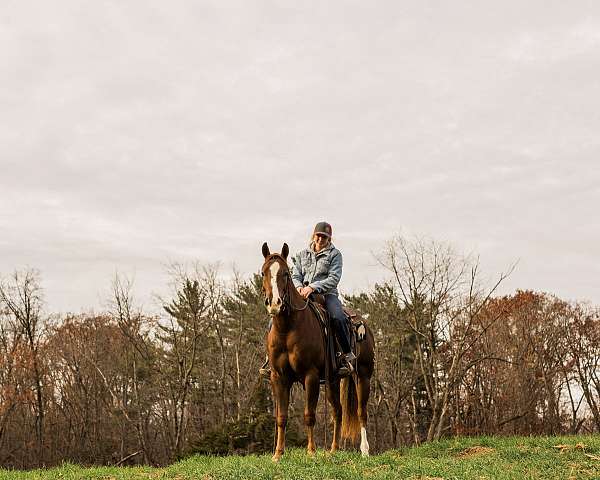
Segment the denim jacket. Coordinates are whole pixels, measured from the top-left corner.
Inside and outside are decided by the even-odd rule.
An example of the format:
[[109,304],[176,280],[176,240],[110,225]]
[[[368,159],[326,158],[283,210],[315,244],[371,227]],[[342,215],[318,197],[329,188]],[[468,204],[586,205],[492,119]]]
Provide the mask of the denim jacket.
[[337,286],[340,280],[342,273],[342,253],[331,244],[319,252],[315,252],[311,243],[310,247],[300,251],[292,259],[292,279],[295,287],[299,287],[303,286],[305,282],[318,293],[325,294],[333,294],[338,295]]

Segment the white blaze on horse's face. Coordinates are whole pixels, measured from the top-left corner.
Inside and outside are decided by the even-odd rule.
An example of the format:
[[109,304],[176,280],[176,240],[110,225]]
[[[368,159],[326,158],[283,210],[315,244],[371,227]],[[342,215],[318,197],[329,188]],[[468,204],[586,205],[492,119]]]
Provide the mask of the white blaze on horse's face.
[[279,271],[280,267],[279,262],[275,261],[269,268],[271,278],[271,282],[272,296],[270,303],[267,307],[269,314],[274,315],[279,314],[281,308],[282,302],[282,298],[280,294],[277,282],[277,275]]

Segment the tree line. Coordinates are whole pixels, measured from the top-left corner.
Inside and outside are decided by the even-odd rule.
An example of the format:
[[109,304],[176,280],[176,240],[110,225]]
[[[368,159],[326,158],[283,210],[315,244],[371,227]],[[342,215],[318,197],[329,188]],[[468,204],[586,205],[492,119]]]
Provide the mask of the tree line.
[[[176,265],[171,269],[172,295],[159,299],[160,313],[145,312],[135,301],[132,283],[118,275],[113,282],[108,307],[102,313],[52,314],[45,311],[40,273],[32,269],[14,271],[0,280],[0,466],[12,468],[30,468],[70,461],[85,464],[165,464],[192,453],[257,453],[271,451],[273,438],[273,409],[269,384],[257,375],[265,356],[266,313],[260,276],[223,278],[215,266],[198,266],[188,269]],[[493,282],[482,282],[478,258],[460,255],[450,246],[435,241],[397,237],[388,243],[377,259],[390,273],[389,279],[362,292],[344,297],[345,303],[361,313],[375,333],[376,363],[369,405],[369,438],[374,452],[454,435],[504,434],[553,434],[600,431],[600,315],[595,305],[565,301],[545,292],[521,291],[502,296],[495,293],[507,274],[500,274]],[[304,444],[302,394],[296,386],[291,401],[288,441],[292,446]],[[320,449],[330,437],[325,419],[330,412],[321,395],[317,428]]]

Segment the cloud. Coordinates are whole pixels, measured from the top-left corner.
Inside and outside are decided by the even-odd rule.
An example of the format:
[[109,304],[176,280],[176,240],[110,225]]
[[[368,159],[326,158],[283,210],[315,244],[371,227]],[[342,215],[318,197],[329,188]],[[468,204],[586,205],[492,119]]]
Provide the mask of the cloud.
[[509,59],[516,62],[537,64],[562,62],[578,56],[590,54],[598,54],[600,47],[600,25],[587,21],[571,27],[546,31],[529,31],[520,33],[510,44],[507,49],[506,54]]
[[[337,242],[347,259],[342,290],[351,291],[383,278],[370,253],[398,231],[434,236],[482,253],[498,270],[520,256],[528,275],[515,278],[515,285],[536,288],[537,283],[577,297],[576,284],[583,297],[600,298],[600,291],[573,278],[595,279],[593,247],[599,236],[593,206],[600,203],[598,159],[598,15],[560,4],[509,2],[496,7],[387,2],[375,9],[359,2],[299,4],[182,2],[174,6],[159,1],[84,4],[65,0],[56,5],[10,4],[0,17],[0,44],[5,46],[0,64],[0,264],[3,271],[29,263],[43,270],[50,308],[64,309],[97,304],[97,293],[118,268],[135,272],[139,290],[147,293],[164,283],[163,262],[170,260],[234,263],[246,274],[257,270],[263,240],[277,248],[286,240],[294,251],[304,246],[314,223],[325,218],[333,224]],[[551,280],[542,266],[565,253],[581,252],[576,273],[558,261]]]

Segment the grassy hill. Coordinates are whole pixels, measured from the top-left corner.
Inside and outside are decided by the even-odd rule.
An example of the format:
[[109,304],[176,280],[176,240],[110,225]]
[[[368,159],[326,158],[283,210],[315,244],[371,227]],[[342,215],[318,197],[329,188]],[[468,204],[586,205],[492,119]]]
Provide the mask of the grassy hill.
[[195,456],[165,468],[126,468],[108,467],[86,468],[67,464],[55,469],[23,472],[0,470],[0,479],[14,480],[21,479],[128,479],[240,479],[390,479],[434,480],[445,479],[554,479],[600,479],[600,436],[591,436],[553,437],[521,437],[501,438],[489,437],[453,439],[424,445],[419,447],[390,451],[364,459],[356,452],[341,452],[331,457],[320,450],[315,458],[308,457],[303,450],[287,451],[280,464],[272,464],[270,456],[224,457]]

